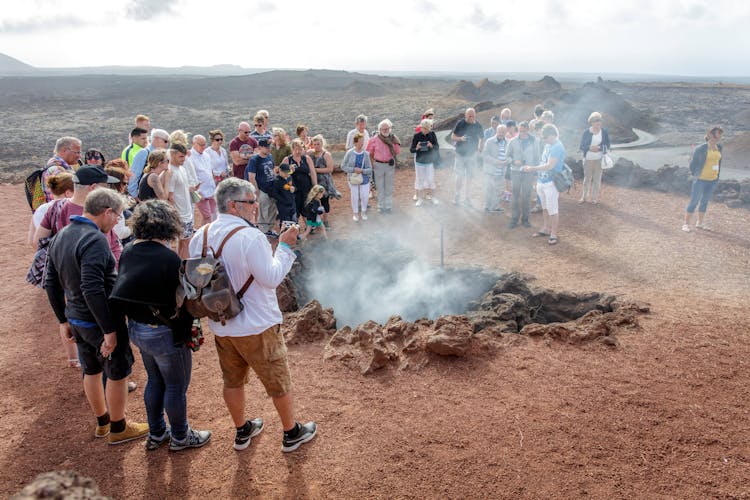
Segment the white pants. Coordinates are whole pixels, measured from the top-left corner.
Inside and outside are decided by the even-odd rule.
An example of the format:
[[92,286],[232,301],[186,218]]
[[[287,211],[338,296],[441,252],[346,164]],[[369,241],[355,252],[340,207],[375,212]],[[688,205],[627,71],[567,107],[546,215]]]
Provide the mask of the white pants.
[[351,203],[353,212],[355,215],[359,212],[366,213],[370,189],[370,183],[365,184],[355,185],[349,184],[351,195]]
[[543,210],[547,211],[549,215],[557,215],[559,210],[558,205],[559,194],[553,182],[537,182],[537,193],[540,197]]
[[435,189],[434,172],[434,166],[432,163],[426,164],[415,162],[415,190]]

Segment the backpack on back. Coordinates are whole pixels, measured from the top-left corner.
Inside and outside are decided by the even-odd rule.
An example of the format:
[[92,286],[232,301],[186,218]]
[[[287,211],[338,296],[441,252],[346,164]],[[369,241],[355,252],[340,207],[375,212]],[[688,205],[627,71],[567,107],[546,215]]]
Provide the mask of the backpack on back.
[[225,236],[217,250],[211,249],[212,256],[208,256],[208,225],[204,226],[202,252],[200,257],[183,260],[179,275],[180,284],[177,288],[176,297],[176,302],[178,310],[184,302],[189,313],[196,318],[207,317],[224,325],[228,319],[235,318],[243,309],[241,299],[255,278],[250,276],[239,291],[235,293],[225,269],[222,263],[219,259],[226,243],[235,233],[251,226],[240,226],[233,229]]
[[43,168],[37,168],[30,174],[26,178],[24,182],[24,189],[27,201],[33,213],[41,205],[47,202],[46,196],[42,182],[42,176],[47,167]]

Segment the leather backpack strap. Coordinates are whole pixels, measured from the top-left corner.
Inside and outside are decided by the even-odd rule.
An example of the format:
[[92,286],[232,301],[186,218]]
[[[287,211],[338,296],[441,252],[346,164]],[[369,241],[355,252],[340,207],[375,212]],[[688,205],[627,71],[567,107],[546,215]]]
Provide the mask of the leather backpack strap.
[[204,258],[207,256],[208,242],[208,231],[210,224],[208,224],[204,227],[203,236],[204,236],[201,256]]
[[217,260],[221,256],[224,247],[228,240],[235,234],[239,231],[243,229],[249,228],[251,226],[238,226],[231,230],[225,237],[221,243],[218,249],[214,254],[214,256]]
[[241,300],[244,294],[247,290],[254,280],[254,276],[250,275],[247,280],[237,294],[237,298]]

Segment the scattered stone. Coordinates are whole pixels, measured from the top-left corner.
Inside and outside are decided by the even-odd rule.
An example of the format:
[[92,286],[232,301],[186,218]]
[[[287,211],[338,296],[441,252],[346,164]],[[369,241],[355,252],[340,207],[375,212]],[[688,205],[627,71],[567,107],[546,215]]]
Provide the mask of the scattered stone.
[[464,356],[468,350],[473,332],[473,328],[466,316],[442,316],[435,322],[435,332],[427,337],[426,350],[433,353],[444,356]]
[[291,278],[287,275],[276,290],[277,297],[280,309],[283,313],[297,311],[299,307],[297,300],[294,286]]
[[307,304],[300,310],[287,315],[281,329],[287,343],[291,344],[308,343],[322,340],[333,334],[336,329],[336,320],[332,309],[324,309],[318,301],[314,300]]
[[21,491],[10,497],[11,500],[51,499],[99,500],[106,500],[111,498],[101,494],[96,483],[93,479],[80,475],[73,471],[53,471],[38,475],[33,481],[24,487]]

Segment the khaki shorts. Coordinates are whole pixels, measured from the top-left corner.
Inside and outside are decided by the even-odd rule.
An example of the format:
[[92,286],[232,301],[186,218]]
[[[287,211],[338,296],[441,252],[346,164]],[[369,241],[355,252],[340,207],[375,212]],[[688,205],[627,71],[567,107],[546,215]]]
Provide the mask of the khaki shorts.
[[287,349],[278,324],[259,334],[240,337],[228,337],[214,336],[225,388],[236,388],[244,386],[248,381],[249,368],[252,368],[265,388],[267,393],[271,397],[278,397],[283,396],[291,391],[291,379],[287,361]]

